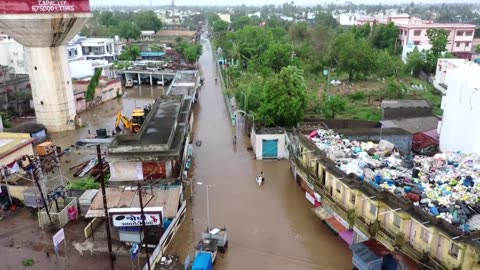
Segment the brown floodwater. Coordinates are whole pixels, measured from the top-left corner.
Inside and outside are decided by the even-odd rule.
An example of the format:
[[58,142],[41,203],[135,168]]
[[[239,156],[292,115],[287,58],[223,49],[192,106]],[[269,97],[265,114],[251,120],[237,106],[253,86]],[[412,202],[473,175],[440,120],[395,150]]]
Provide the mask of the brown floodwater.
[[[199,101],[195,109],[196,116],[194,130],[194,140],[202,140],[201,146],[194,148],[194,170],[191,177],[204,185],[194,185],[194,196],[186,219],[169,248],[169,252],[178,254],[184,259],[187,255],[194,256],[194,246],[200,238],[200,233],[207,225],[207,212],[206,185],[216,185],[209,188],[210,227],[226,227],[229,235],[229,248],[225,254],[219,254],[214,269],[274,269],[278,270],[303,269],[352,269],[352,254],[346,243],[331,232],[311,210],[312,206],[305,198],[305,194],[295,182],[289,167],[288,161],[260,161],[252,159],[252,152],[247,150],[250,144],[242,126],[232,127],[223,98],[220,86],[215,84],[216,71],[212,53],[208,40],[202,38],[204,52],[199,60],[202,75],[205,79],[205,84],[199,95]],[[266,181],[260,188],[253,179],[261,170],[265,173]],[[235,134],[238,139],[237,146],[232,146],[232,139]]]

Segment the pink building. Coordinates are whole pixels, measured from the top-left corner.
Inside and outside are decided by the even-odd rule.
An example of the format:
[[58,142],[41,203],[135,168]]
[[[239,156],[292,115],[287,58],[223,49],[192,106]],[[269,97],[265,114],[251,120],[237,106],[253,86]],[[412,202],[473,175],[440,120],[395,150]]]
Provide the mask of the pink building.
[[396,23],[396,25],[400,30],[399,38],[403,46],[407,45],[407,43],[411,41],[415,45],[424,45],[429,44],[429,40],[427,36],[427,29],[446,29],[449,33],[447,51],[454,53],[457,57],[466,58],[470,58],[472,54],[472,49],[475,29],[475,25],[467,24],[443,24],[427,22],[414,22],[410,21],[410,23]]

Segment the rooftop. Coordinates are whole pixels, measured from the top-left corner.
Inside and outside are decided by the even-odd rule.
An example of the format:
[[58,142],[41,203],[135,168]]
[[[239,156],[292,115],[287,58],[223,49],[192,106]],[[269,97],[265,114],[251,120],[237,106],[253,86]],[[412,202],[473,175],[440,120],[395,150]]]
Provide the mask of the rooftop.
[[[438,154],[433,157],[415,156],[411,159],[405,158],[391,150],[392,144],[381,141],[379,145],[372,142],[349,141],[331,130],[320,129],[306,136],[319,149],[325,153],[327,158],[335,163],[337,168],[347,175],[354,174],[359,182],[366,182],[380,191],[386,191],[391,193],[400,200],[408,200],[424,212],[418,214],[425,218],[442,219],[457,228],[456,232],[478,232],[480,228],[479,216],[480,212],[480,206],[478,202],[480,198],[480,156],[461,153],[448,153]],[[409,211],[415,212],[417,210],[413,209]]]
[[137,134],[119,135],[114,139],[108,149],[109,159],[136,160],[160,160],[164,156],[170,156],[180,154],[182,144],[188,124],[188,115],[191,109],[191,100],[180,95],[178,96],[162,96],[156,101],[146,119],[140,130]]
[[382,108],[419,108],[419,107],[423,108],[427,108],[431,107],[427,100],[419,99],[421,100],[383,100],[381,104]]
[[196,93],[198,86],[198,72],[189,70],[190,71],[178,71],[170,87],[167,91],[167,95],[182,95],[190,97],[193,97]]
[[427,116],[425,117],[419,117],[400,119],[384,120],[380,121],[384,128],[394,128],[398,127],[410,133],[410,134],[414,134],[420,132],[428,131],[434,129],[436,129],[440,120],[437,116]]
[[159,36],[178,36],[187,37],[194,36],[196,33],[196,31],[178,30],[160,30],[154,35]]
[[403,24],[399,23],[395,24],[399,27],[414,28],[420,28],[418,27],[425,28],[470,28],[474,30],[476,26],[472,24],[451,23],[450,24],[446,23],[429,23],[421,22],[423,23],[417,22],[412,22],[408,24]]
[[[30,134],[24,133],[14,133],[0,132],[0,158],[3,158],[28,145],[33,143],[35,140],[35,138],[30,138]],[[14,160],[9,161],[10,162]],[[5,165],[7,164],[2,164]]]
[[[143,197],[144,207],[163,207],[163,215],[168,218],[175,217],[179,206],[181,191],[181,186],[176,186],[174,187],[170,187],[166,189],[162,187],[154,187],[151,189],[142,192]],[[138,192],[136,188],[129,190],[121,188],[114,188],[108,187],[106,190],[107,204],[109,208],[139,208],[140,206]],[[104,217],[103,198],[103,194],[101,189],[96,195],[90,206],[89,210],[86,215],[88,218],[99,217]]]
[[255,129],[255,133],[258,134],[284,134],[286,130],[284,128],[278,127],[274,128],[262,127],[256,127]]

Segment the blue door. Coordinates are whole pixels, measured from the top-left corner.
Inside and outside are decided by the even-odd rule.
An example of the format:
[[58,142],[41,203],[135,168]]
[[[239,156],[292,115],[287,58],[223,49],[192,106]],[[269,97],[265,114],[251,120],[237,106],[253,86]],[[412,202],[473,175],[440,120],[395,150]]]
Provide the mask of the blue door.
[[263,140],[262,147],[262,157],[265,159],[271,158],[275,158],[276,159],[278,155],[278,139],[274,139],[276,140]]

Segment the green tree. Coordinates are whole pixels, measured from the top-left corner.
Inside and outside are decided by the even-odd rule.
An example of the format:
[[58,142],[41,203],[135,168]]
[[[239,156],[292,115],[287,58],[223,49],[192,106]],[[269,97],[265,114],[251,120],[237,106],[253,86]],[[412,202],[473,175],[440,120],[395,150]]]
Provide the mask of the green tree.
[[353,26],[352,30],[350,31],[354,34],[355,38],[359,39],[363,38],[365,39],[369,38],[371,31],[371,29],[370,24],[366,24],[358,26]]
[[333,63],[336,64],[338,70],[347,73],[349,81],[351,82],[356,74],[360,73],[367,74],[375,68],[375,59],[373,50],[365,39],[356,39],[352,33],[342,33],[337,36],[332,43],[330,49],[330,56]]
[[300,42],[305,40],[309,38],[309,35],[308,26],[306,22],[297,22],[299,23],[294,23],[290,25],[289,30],[289,34],[290,40],[294,41],[295,42]]
[[99,16],[99,23],[105,26],[117,26],[119,23],[119,21],[114,15],[111,11],[103,11]]
[[152,30],[156,32],[160,30],[162,27],[162,23],[161,21],[155,13],[154,11],[143,11],[135,14],[134,18],[134,22],[140,29],[141,30]]
[[216,32],[224,32],[228,30],[228,23],[220,19],[213,22],[213,31]]
[[95,99],[95,94],[97,86],[98,88],[100,78],[103,70],[102,68],[97,68],[99,69],[95,69],[95,73],[94,74],[91,78],[88,87],[87,85],[87,90],[85,96],[85,98],[87,102],[91,101]]
[[427,31],[427,35],[432,46],[431,50],[436,59],[437,58],[441,55],[442,52],[446,51],[446,49],[448,42],[448,31],[444,29],[428,29]]
[[261,57],[261,61],[263,65],[271,69],[277,73],[283,68],[289,65],[292,57],[292,49],[290,45],[286,44],[273,44],[269,46],[269,47]]
[[132,46],[125,48],[125,49],[121,54],[119,58],[123,61],[133,61],[138,57],[140,56],[141,50],[139,46]]
[[378,49],[386,49],[392,54],[398,54],[401,50],[401,44],[399,44],[398,36],[400,31],[393,23],[390,23],[385,25],[381,24],[375,26],[372,34],[370,39],[373,46]]
[[163,52],[164,50],[162,46],[155,44],[154,44],[150,46],[150,50],[153,52]]
[[121,37],[126,39],[128,41],[127,42],[131,39],[138,39],[140,36],[141,32],[138,26],[133,23],[129,22],[121,22],[118,27],[118,32],[120,36]]
[[321,12],[316,15],[316,20],[317,24],[324,27],[333,29],[337,27],[338,27],[339,23],[337,21],[330,13],[326,12]]
[[390,79],[385,89],[384,90],[384,97],[388,98],[389,99],[402,99],[405,95],[404,89],[403,85],[396,81],[392,79]]
[[268,126],[293,126],[303,119],[304,111],[307,105],[306,94],[306,83],[303,75],[303,71],[293,66],[283,67],[280,73],[274,75],[267,79],[264,88],[264,94],[263,101],[258,111],[259,120]]
[[425,59],[425,55],[416,48],[412,51],[412,52],[408,54],[406,63],[403,67],[404,73],[408,74],[409,72],[413,75],[418,75],[421,70],[425,67],[426,63]]
[[190,62],[194,62],[195,61],[200,57],[202,50],[202,46],[199,44],[188,44],[183,50],[183,54],[186,60]]
[[232,21],[231,25],[233,30],[236,31],[243,29],[246,26],[250,24],[250,18],[247,16],[236,16]]
[[403,64],[403,63],[400,57],[398,56],[391,55],[387,50],[378,50],[376,59],[377,73],[380,77],[384,77],[397,76],[400,70],[401,72]]
[[334,119],[337,114],[342,112],[346,110],[346,101],[343,97],[339,96],[328,96],[322,105],[322,111],[323,115],[327,118]]
[[480,45],[476,45],[475,49],[475,53],[480,54]]

